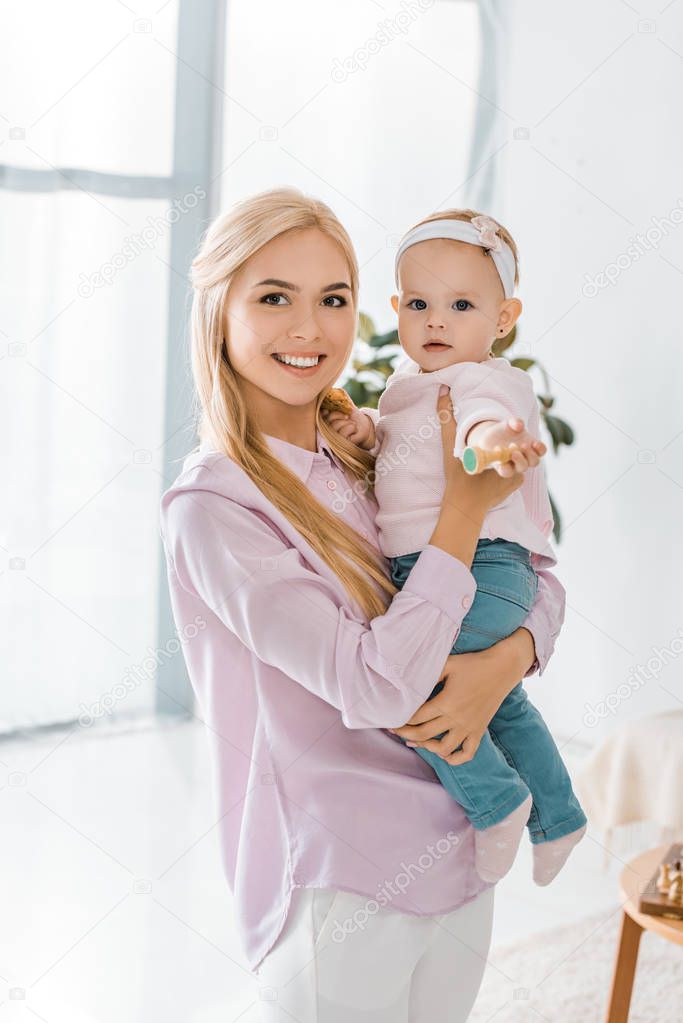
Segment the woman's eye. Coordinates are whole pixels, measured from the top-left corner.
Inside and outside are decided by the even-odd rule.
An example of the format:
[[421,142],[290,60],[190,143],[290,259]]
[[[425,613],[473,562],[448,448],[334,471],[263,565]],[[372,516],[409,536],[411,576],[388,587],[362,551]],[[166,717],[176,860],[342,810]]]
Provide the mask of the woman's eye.
[[463,299],[458,299],[454,304],[454,308],[460,311],[464,311],[470,307],[471,307],[471,303],[467,300]]
[[340,307],[347,305],[347,300],[343,296],[337,295],[331,295],[324,298],[323,303],[324,304],[332,303],[333,302],[337,304],[329,306],[333,308]]
[[278,300],[279,299],[283,299],[285,304],[288,304],[288,299],[284,294],[280,293],[273,293],[263,296],[259,301],[264,304],[277,305],[283,304],[278,301],[268,301],[272,299]]
[[425,301],[421,299],[413,299],[407,303],[408,307],[416,310],[417,311],[422,311],[426,309],[427,305]]

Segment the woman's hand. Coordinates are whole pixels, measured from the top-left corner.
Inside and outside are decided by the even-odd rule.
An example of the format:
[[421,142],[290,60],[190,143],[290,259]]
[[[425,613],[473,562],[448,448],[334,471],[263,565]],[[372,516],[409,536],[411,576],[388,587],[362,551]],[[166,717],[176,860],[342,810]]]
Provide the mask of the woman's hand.
[[[533,662],[534,656],[533,639],[527,629],[520,627],[510,636],[479,652],[449,655],[442,673],[443,688],[421,706],[403,727],[387,730],[408,740],[409,744],[430,750],[440,756],[449,764],[459,765],[472,759],[490,722],[506,696],[522,678]],[[431,737],[445,733],[440,740]],[[462,750],[454,753],[462,745]]]

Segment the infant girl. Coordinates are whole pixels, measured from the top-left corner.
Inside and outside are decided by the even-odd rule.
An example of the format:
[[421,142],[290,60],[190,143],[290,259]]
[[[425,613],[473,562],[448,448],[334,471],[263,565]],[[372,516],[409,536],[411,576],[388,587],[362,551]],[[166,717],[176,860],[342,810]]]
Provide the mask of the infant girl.
[[[350,415],[332,412],[327,421],[342,435],[375,455],[375,495],[379,508],[376,520],[382,553],[390,560],[392,581],[400,589],[437,524],[444,485],[441,431],[435,408],[440,385],[448,385],[457,422],[454,455],[461,457],[466,445],[491,450],[499,445],[531,443],[539,434],[538,404],[529,375],[491,352],[494,341],[508,334],[523,309],[514,292],[518,279],[517,248],[508,231],[491,218],[468,210],[451,210],[431,216],[411,229],[400,242],[395,263],[397,294],[392,296],[403,354],[379,400],[378,409],[354,409]],[[500,705],[471,760],[454,766],[432,751],[415,746],[415,752],[431,765],[446,790],[462,806],[475,830],[475,866],[482,879],[493,884],[510,870],[526,825],[534,851],[534,882],[544,886],[554,878],[586,830],[586,820],[554,740],[520,681]],[[471,568],[478,587],[451,653],[482,650],[514,632],[523,623],[536,597],[536,568],[557,563],[548,539],[554,523],[542,463],[526,471],[523,485],[486,516]],[[499,463],[487,471],[512,472],[512,466]],[[439,681],[430,698],[444,686]]]

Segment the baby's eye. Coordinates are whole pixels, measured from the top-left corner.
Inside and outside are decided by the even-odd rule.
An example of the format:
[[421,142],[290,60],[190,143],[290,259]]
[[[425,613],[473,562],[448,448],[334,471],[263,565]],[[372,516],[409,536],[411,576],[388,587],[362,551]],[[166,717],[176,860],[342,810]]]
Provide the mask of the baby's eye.
[[284,304],[277,301],[273,302],[269,301],[271,299],[283,299],[285,304],[288,304],[288,299],[284,294],[280,293],[271,293],[263,296],[259,301],[264,304],[277,305]]
[[407,303],[407,307],[415,309],[417,311],[423,311],[427,306],[426,302],[420,298],[411,300]]
[[454,304],[454,308],[460,311],[464,311],[473,306],[468,300],[462,299],[458,299]]

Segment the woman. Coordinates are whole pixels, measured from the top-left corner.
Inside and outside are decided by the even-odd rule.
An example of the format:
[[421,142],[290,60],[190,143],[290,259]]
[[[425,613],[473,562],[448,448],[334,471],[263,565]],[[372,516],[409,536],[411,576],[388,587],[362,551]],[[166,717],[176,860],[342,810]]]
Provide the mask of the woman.
[[[476,588],[469,569],[484,514],[521,484],[521,473],[546,450],[540,441],[517,456],[506,479],[493,472],[467,478],[452,453],[455,426],[447,393],[435,409],[443,436],[445,491],[439,522],[399,593],[377,546],[371,456],[331,429],[323,416],[325,396],[348,362],[357,330],[358,268],[350,237],[327,206],[290,188],[255,195],[212,223],[193,264],[192,367],[199,404],[201,444],[161,500],[161,521],[177,631],[195,634],[183,644],[187,668],[209,731],[220,819],[221,851],[248,965],[257,976],[263,1019],[308,1021],[431,1019],[466,1020],[478,989],[490,940],[494,892],[474,872],[472,828],[427,764],[388,732],[425,739],[419,724],[439,719],[429,735],[448,731],[455,758],[469,759],[499,704],[523,675],[545,666],[564,614],[562,586],[548,573],[541,573],[539,596],[523,628],[485,652],[448,656]],[[439,679],[445,686],[430,702],[426,699]],[[287,365],[286,357],[307,361],[308,367]]]

